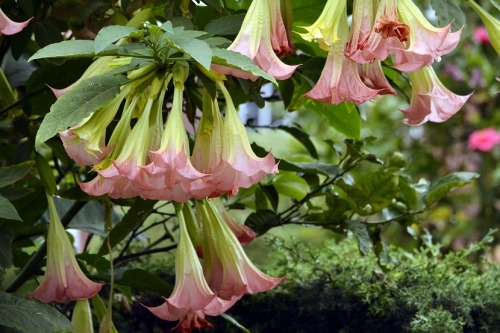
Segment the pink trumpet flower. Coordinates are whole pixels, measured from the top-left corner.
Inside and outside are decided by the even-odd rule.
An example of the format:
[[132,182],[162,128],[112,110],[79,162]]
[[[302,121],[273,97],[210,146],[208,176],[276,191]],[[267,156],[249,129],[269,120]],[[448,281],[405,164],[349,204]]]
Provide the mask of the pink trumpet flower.
[[353,4],[352,23],[350,30],[350,36],[344,52],[345,56],[360,63],[364,63],[364,60],[358,62],[358,55],[360,51],[364,49],[371,33],[374,20],[375,8],[375,4],[373,0],[354,0]]
[[[245,17],[240,30],[235,39],[228,49],[240,53],[249,57],[258,66],[263,70],[277,79],[284,80],[290,77],[298,66],[290,66],[283,63],[275,53],[284,54],[290,52],[293,46],[289,44],[284,24],[281,16],[279,0],[254,0],[251,4]],[[257,77],[242,71],[233,69],[228,67],[215,65],[214,69],[221,73],[235,76],[255,81]]]
[[29,20],[22,22],[16,22],[12,21],[0,8],[0,35],[12,35],[18,33],[24,29],[29,23],[33,18],[30,18]]
[[275,173],[279,170],[273,156],[269,153],[266,157],[260,158],[255,155],[251,148],[245,128],[240,119],[230,96],[222,81],[217,81],[226,101],[226,115],[223,123],[218,107],[217,102],[212,100],[205,93],[203,114],[199,125],[192,159],[196,168],[208,175],[192,184],[192,194],[199,199],[215,197],[224,194],[234,195],[240,187],[247,188],[258,182],[269,173]]
[[405,50],[395,50],[394,55],[395,68],[401,71],[409,72],[418,70],[433,63],[433,61],[440,61],[442,55],[447,54],[456,48],[460,39],[462,29],[455,32],[451,32],[451,23],[447,26],[443,28],[437,28],[431,25],[416,5],[410,0],[399,0],[398,5],[398,12],[402,22],[409,26],[408,40],[405,42],[406,46]]
[[221,164],[214,170],[212,176],[218,184],[217,192],[233,195],[237,192],[240,187],[247,188],[260,181],[268,174],[278,172],[278,167],[273,156],[269,153],[263,158],[257,157],[251,148],[245,128],[239,117],[230,95],[222,82],[218,83],[226,102],[226,112],[222,137],[222,149]]
[[409,108],[402,110],[406,117],[403,122],[409,125],[420,125],[428,121],[435,122],[444,122],[458,112],[468,99],[471,94],[464,96],[457,95],[448,90],[440,81],[437,76],[432,67],[425,67],[418,71],[409,73],[410,80],[412,84],[412,94]]
[[65,303],[69,301],[85,300],[93,297],[101,290],[102,284],[93,282],[86,277],[80,268],[74,255],[74,250],[71,243],[59,218],[52,196],[47,194],[50,218],[49,228],[47,238],[47,262],[46,271],[41,284],[34,291],[26,296],[33,297],[45,303],[54,302]]
[[241,245],[226,223],[223,220],[214,204],[209,200],[205,200],[198,203],[202,218],[202,243],[204,254],[203,264],[205,276],[210,287],[215,294],[220,298],[224,300],[233,301],[240,299],[244,294],[252,294],[265,291],[272,289],[281,282],[284,278],[275,278],[266,275],[253,265],[246,255]]
[[165,298],[164,304],[156,307],[147,307],[154,315],[162,319],[172,321],[180,320],[178,325],[173,329],[180,332],[191,332],[195,329],[199,329],[212,326],[209,322],[205,320],[205,315],[214,316],[222,314],[236,302],[221,299],[210,289],[204,276],[201,264],[198,258],[194,247],[189,235],[185,219],[182,210],[178,209],[177,213],[179,224],[180,234],[175,261],[175,271],[176,279],[173,292],[169,298]]
[[331,104],[339,104],[345,101],[349,101],[358,104],[364,103],[377,95],[381,90],[368,88],[362,81],[358,69],[358,64],[344,56],[344,47],[347,37],[347,30],[348,30],[346,13],[344,8],[344,12],[341,14],[342,18],[337,20],[339,23],[338,32],[341,37],[339,41],[331,45],[321,76],[312,90],[305,94],[309,98]]
[[360,76],[363,83],[368,87],[374,89],[379,90],[378,94],[381,95],[388,94],[397,95],[396,93],[388,81],[382,70],[381,64],[379,60],[374,60],[373,62],[360,65]]
[[146,197],[150,199],[169,200],[174,200],[180,202],[186,202],[192,197],[191,190],[191,183],[201,178],[207,176],[194,168],[189,158],[189,143],[184,126],[184,122],[182,116],[182,106],[184,86],[184,82],[188,74],[188,69],[178,62],[174,67],[173,79],[174,83],[174,94],[171,111],[167,119],[159,148],[149,152],[151,162],[143,168],[141,187]]

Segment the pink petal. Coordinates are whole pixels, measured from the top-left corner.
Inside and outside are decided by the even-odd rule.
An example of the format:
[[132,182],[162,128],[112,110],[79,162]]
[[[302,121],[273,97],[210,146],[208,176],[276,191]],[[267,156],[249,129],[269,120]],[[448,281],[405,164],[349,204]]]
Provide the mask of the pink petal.
[[0,8],[0,34],[11,35],[15,34],[19,32],[25,28],[33,18],[30,18],[29,20],[22,22],[15,22],[9,19],[9,18]]

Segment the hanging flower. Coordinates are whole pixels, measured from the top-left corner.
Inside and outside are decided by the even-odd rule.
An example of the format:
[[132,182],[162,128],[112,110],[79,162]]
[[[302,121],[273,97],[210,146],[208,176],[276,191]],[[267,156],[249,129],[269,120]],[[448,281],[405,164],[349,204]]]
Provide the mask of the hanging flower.
[[352,21],[350,32],[350,36],[344,52],[345,56],[360,63],[365,63],[364,59],[358,61],[360,51],[364,49],[371,33],[374,20],[375,10],[375,5],[373,0],[354,0],[353,4]]
[[402,111],[407,118],[402,121],[409,125],[420,125],[428,121],[435,122],[444,122],[458,112],[468,99],[471,94],[464,96],[457,95],[448,90],[440,81],[437,76],[432,67],[426,67],[416,72],[409,73],[409,77],[412,84],[412,94],[409,108]]
[[80,268],[76,260],[73,247],[59,218],[52,195],[47,195],[50,218],[49,227],[47,238],[47,260],[46,271],[41,284],[31,293],[26,296],[33,297],[45,303],[54,302],[65,303],[69,301],[86,300],[96,295],[102,287],[102,284],[93,282],[86,277]]
[[468,148],[471,150],[476,150],[484,152],[489,152],[493,150],[495,146],[500,144],[500,132],[493,128],[486,128],[486,129],[475,131],[471,133],[468,139]]
[[358,64],[344,56],[344,50],[347,39],[348,28],[346,12],[344,7],[344,11],[340,15],[342,19],[335,19],[338,23],[337,29],[340,39],[335,43],[331,45],[321,76],[312,90],[305,94],[309,98],[326,103],[333,104],[339,104],[348,101],[358,104],[364,103],[377,95],[380,90],[369,88],[363,83],[359,74]]
[[[284,80],[290,77],[298,66],[290,66],[283,63],[275,53],[283,54],[289,52],[294,47],[289,44],[288,39],[281,15],[280,9],[279,0],[254,0],[251,4],[245,17],[240,30],[234,41],[228,48],[228,50],[238,52],[249,57],[258,66],[263,70],[277,79]],[[251,74],[238,70],[223,66],[214,65],[213,68],[219,72],[225,74],[230,74],[234,76],[255,81],[257,77]]]
[[129,87],[124,87],[119,95],[106,107],[95,112],[90,116],[81,121],[80,124],[69,129],[59,132],[63,145],[70,158],[79,164],[89,166],[95,165],[102,161],[105,157],[113,148],[105,145],[105,141],[106,129],[115,117],[123,100],[130,91]]
[[189,157],[189,143],[182,116],[182,107],[184,84],[188,74],[188,68],[177,62],[173,70],[174,94],[171,110],[166,122],[159,148],[149,151],[150,163],[142,168],[141,179],[142,183],[139,185],[142,189],[145,196],[150,199],[167,200],[174,200],[180,202],[185,202],[192,197],[190,191],[192,182],[205,176],[205,175],[194,168]]
[[174,330],[182,332],[190,332],[194,330],[212,326],[209,322],[205,320],[205,315],[214,316],[224,313],[227,309],[233,305],[235,301],[226,301],[219,298],[209,287],[204,277],[202,267],[190,238],[187,227],[185,218],[181,209],[177,209],[180,235],[175,260],[175,270],[176,280],[172,294],[162,305],[155,307],[147,307],[154,315],[162,319],[172,321],[180,320]]
[[11,35],[16,34],[23,30],[29,23],[33,18],[30,18],[29,20],[22,22],[16,22],[12,21],[0,8],[0,36],[3,35]]
[[447,26],[443,28],[436,28],[430,24],[423,14],[411,0],[399,0],[398,5],[398,12],[402,22],[408,25],[409,29],[408,39],[405,43],[406,47],[404,50],[395,50],[394,55],[395,69],[406,72],[415,71],[431,64],[435,61],[441,61],[441,56],[450,52],[456,48],[460,39],[462,29],[455,32],[451,32],[451,23]]
[[331,46],[335,43],[340,42],[343,36],[347,32],[343,31],[339,31],[340,23],[343,19],[343,15],[346,9],[346,0],[328,0],[319,18],[310,26],[304,27],[308,32],[300,34],[302,38],[308,41],[317,41],[320,47],[329,52]]
[[265,291],[272,289],[281,282],[284,278],[275,278],[266,275],[253,265],[246,255],[241,245],[226,223],[225,223],[211,200],[199,201],[197,208],[200,212],[202,217],[202,235],[201,239],[202,243],[204,256],[203,263],[204,273],[209,286],[218,297],[224,300],[233,301],[240,299],[245,294],[252,294]]

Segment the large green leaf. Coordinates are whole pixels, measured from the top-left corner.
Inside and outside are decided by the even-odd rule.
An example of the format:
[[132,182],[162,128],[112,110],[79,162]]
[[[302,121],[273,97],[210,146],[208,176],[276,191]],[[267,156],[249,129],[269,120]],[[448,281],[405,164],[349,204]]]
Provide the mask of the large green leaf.
[[0,218],[5,219],[11,220],[22,221],[22,220],[14,206],[9,200],[4,197],[0,195]]
[[452,23],[452,30],[455,31],[460,29],[464,26],[466,22],[466,18],[464,13],[459,6],[457,0],[431,0],[431,5],[435,12],[440,26],[445,26]]
[[212,50],[209,45],[205,42],[201,40],[196,38],[205,33],[197,31],[183,31],[179,28],[175,28],[173,33],[166,32],[165,37],[169,45],[192,57],[197,62],[208,70],[210,69],[210,65],[212,61]]
[[125,26],[114,25],[110,26],[104,28],[99,31],[95,39],[94,49],[95,53],[99,53],[105,49],[113,43],[124,37],[128,36],[133,32],[137,30],[137,29],[131,27]]
[[58,131],[65,130],[76,125],[80,121],[96,111],[106,106],[120,91],[120,86],[126,82],[126,77],[122,76],[101,75],[86,79],[61,96],[51,108],[51,112],[46,115],[37,133],[34,147],[38,148],[41,144],[55,135]]
[[390,205],[398,189],[398,184],[399,178],[389,172],[378,171],[365,174],[357,181],[353,185],[345,183],[343,179],[341,179],[336,183],[349,197],[353,201],[357,207],[357,213],[363,216],[370,215],[380,211],[384,208]]
[[455,172],[444,177],[440,179],[436,182],[431,185],[428,191],[424,196],[424,201],[427,206],[432,205],[450,192],[456,188],[464,186],[471,183],[475,179],[479,177],[478,173],[468,172]]
[[215,64],[237,69],[250,73],[254,75],[263,77],[267,80],[277,84],[277,83],[274,77],[265,72],[253,63],[250,58],[241,54],[240,53],[224,49],[216,48],[212,49],[213,53],[212,63]]
[[34,164],[34,161],[27,161],[18,164],[5,167],[0,167],[0,188],[10,185],[22,179],[30,170]]
[[346,136],[346,137],[359,140],[361,131],[361,119],[354,104],[348,103],[346,102],[339,105],[323,104],[316,102],[312,102],[306,106],[326,119],[329,125]]
[[347,229],[351,231],[356,239],[358,243],[358,247],[360,251],[363,255],[367,255],[369,253],[371,246],[371,242],[369,233],[366,224],[360,222],[355,220],[347,220],[346,225]]
[[241,27],[245,14],[234,14],[236,15],[225,16],[219,19],[214,20],[210,22],[206,25],[205,29],[209,34],[214,35],[236,35]]
[[51,44],[37,51],[34,55],[30,57],[29,61],[45,58],[75,57],[89,57],[93,56],[95,52],[94,47],[94,41],[88,40],[67,40],[69,41],[58,42],[60,43]]
[[319,158],[318,154],[315,147],[313,143],[310,139],[311,136],[298,127],[281,126],[277,127],[277,128],[286,132],[295,137],[307,150],[311,156],[312,157],[316,159]]
[[268,231],[270,229],[277,226],[282,225],[279,217],[276,213],[268,209],[264,209],[250,214],[246,219],[244,224],[246,225],[261,235]]
[[72,325],[68,318],[63,315],[52,306],[33,300],[26,299],[17,295],[0,292],[0,327],[6,327],[15,329],[20,332],[33,333],[61,333],[72,332]]
[[[131,231],[140,226],[151,213],[156,202],[151,200],[145,200],[137,198],[134,203],[123,217],[122,221],[117,224],[111,231],[108,237],[112,248],[118,243],[126,237]],[[108,253],[107,239],[105,240],[102,247],[100,248],[99,253],[100,255],[104,255]]]

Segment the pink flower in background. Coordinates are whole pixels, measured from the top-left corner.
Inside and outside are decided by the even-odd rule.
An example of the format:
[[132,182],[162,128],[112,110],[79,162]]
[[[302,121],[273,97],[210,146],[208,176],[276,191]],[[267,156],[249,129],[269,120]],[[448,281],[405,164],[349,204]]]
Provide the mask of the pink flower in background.
[[52,196],[47,195],[50,217],[49,228],[47,238],[47,262],[46,271],[41,284],[32,292],[27,296],[36,298],[41,301],[46,303],[53,302],[65,303],[69,301],[85,300],[93,297],[101,290],[102,284],[93,282],[87,278],[80,268],[76,260],[73,247],[59,218]]
[[20,22],[15,22],[9,19],[9,18],[0,8],[0,35],[4,34],[5,35],[12,35],[18,33],[26,27],[32,19],[31,17],[28,21]]
[[500,132],[493,128],[486,128],[486,129],[475,131],[469,136],[468,141],[468,148],[471,150],[476,150],[484,152],[488,152],[494,149],[495,146],[500,144]]
[[474,40],[479,43],[485,45],[491,45],[491,41],[489,37],[488,32],[484,26],[479,26],[481,27],[478,27],[474,30],[473,35]]

